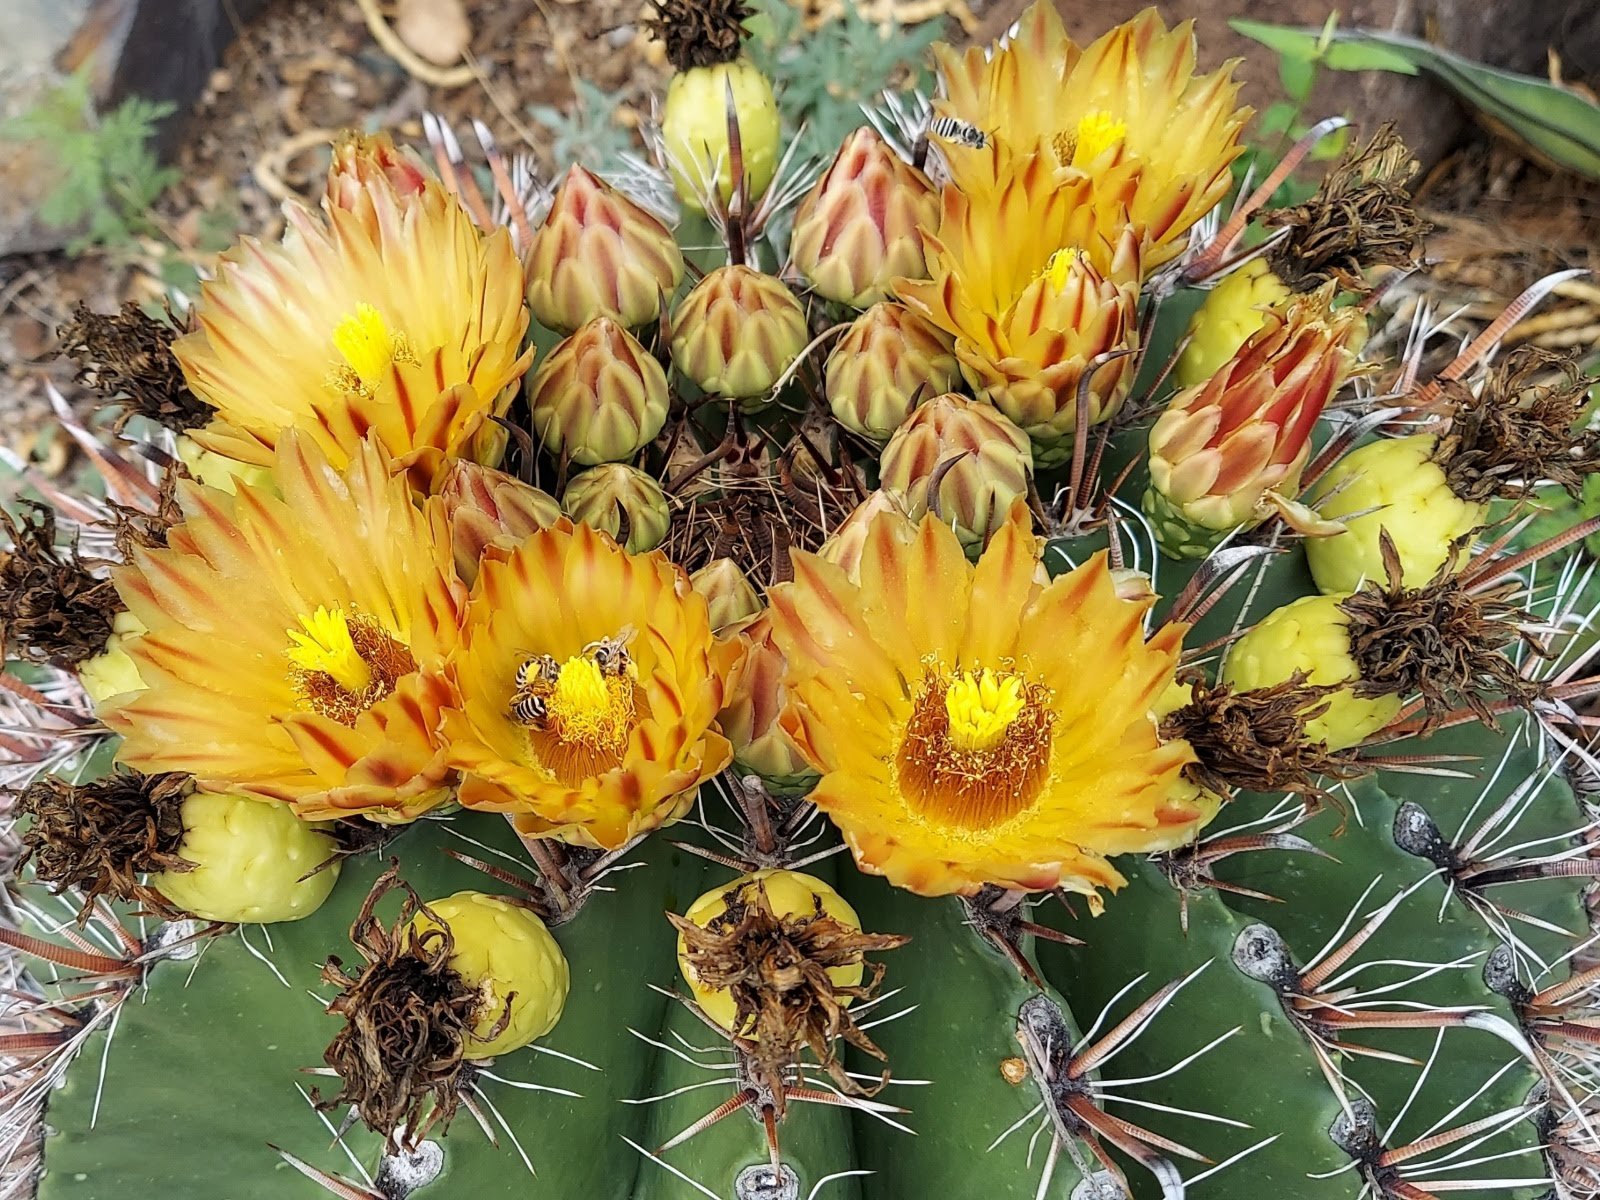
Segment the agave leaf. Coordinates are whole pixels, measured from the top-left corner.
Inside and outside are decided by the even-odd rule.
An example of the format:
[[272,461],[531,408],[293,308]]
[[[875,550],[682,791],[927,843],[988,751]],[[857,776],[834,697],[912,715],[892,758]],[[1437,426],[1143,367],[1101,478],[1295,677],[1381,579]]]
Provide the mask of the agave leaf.
[[1427,74],[1439,80],[1479,114],[1490,127],[1511,137],[1548,163],[1594,179],[1600,179],[1600,107],[1574,92],[1533,76],[1493,68],[1405,35],[1358,29],[1327,31],[1314,28],[1289,28],[1243,19],[1230,22],[1233,29],[1288,57],[1343,71],[1380,70],[1410,75]]

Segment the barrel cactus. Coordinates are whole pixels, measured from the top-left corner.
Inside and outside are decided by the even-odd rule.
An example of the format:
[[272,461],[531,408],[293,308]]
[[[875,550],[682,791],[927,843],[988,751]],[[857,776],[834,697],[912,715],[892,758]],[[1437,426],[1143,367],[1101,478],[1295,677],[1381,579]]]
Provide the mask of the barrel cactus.
[[[1594,523],[1531,545],[1515,508],[1536,483],[1578,488],[1597,463],[1579,381],[1543,359],[1484,366],[1502,322],[1438,374],[1365,334],[1373,272],[1409,260],[1412,216],[1389,134],[1298,209],[1201,224],[1224,201],[1247,118],[1228,72],[1199,74],[1188,28],[1167,29],[1151,11],[1080,48],[1046,2],[1031,8],[1006,44],[936,52],[941,94],[931,105],[893,105],[844,148],[875,204],[780,152],[768,81],[740,53],[741,4],[659,2],[659,24],[681,76],[668,100],[656,187],[606,182],[574,165],[543,224],[524,195],[460,198],[476,186],[440,121],[429,119],[444,180],[385,137],[343,140],[321,210],[295,209],[285,246],[244,244],[176,323],[86,314],[72,343],[108,399],[145,420],[158,451],[180,434],[235,470],[223,489],[70,427],[106,474],[109,500],[61,495],[7,519],[11,550],[0,560],[1,734],[24,860],[0,940],[28,969],[9,991],[7,1158],[44,1200],[527,1195],[611,1200],[1291,1197],[1411,1200],[1464,1190],[1533,1200],[1596,1192],[1589,813],[1592,571],[1573,550]],[[1367,449],[1416,443],[1475,521],[1338,502],[1416,483],[1374,477],[1405,455]],[[1246,220],[1290,230],[1267,263],[1282,285],[1240,287]],[[887,398],[843,396],[839,372],[900,381],[907,353],[935,385]],[[963,439],[927,434],[945,412],[1006,447],[1007,486]],[[1168,384],[1181,331],[1215,360]],[[1369,563],[1320,593],[1305,546],[1323,560]],[[828,362],[866,310],[882,326],[851,344],[872,362]],[[1268,311],[1243,315],[1201,301],[1247,295]],[[652,211],[676,187],[683,217]]]

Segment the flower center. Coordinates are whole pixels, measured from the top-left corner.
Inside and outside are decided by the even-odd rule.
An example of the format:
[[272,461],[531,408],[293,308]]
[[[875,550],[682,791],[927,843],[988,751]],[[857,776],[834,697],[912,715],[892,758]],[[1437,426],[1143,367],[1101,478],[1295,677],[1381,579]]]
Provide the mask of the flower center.
[[1106,152],[1125,139],[1128,125],[1105,110],[1095,110],[1081,117],[1073,131],[1059,130],[1051,141],[1058,160],[1062,165],[1084,169]]
[[911,809],[926,819],[980,831],[999,825],[1031,806],[1048,778],[1053,724],[1049,689],[1011,672],[990,671],[945,673],[930,670],[916,699],[897,758],[900,787]]
[[417,360],[405,335],[391,332],[380,312],[370,303],[362,303],[338,322],[331,334],[334,346],[343,361],[335,365],[333,385],[344,391],[367,391],[379,382],[392,363],[397,362],[415,364]]
[[1073,271],[1082,258],[1082,251],[1074,246],[1056,250],[1046,263],[1041,275],[1056,292],[1066,291]]
[[328,609],[320,605],[311,616],[302,615],[298,618],[303,629],[288,631],[292,644],[288,653],[291,663],[305,671],[326,673],[340,686],[352,692],[363,691],[371,682],[371,670],[356,649],[349,622],[341,608]]
[[986,669],[976,674],[966,672],[958,673],[949,683],[944,697],[950,743],[956,750],[969,753],[980,753],[991,749],[1004,739],[1007,730],[1022,712],[1026,702],[1021,679],[1016,676],[999,676]]
[[593,642],[580,653],[560,662],[546,654],[528,660],[519,668],[511,706],[512,719],[529,728],[531,741],[542,762],[559,778],[570,784],[618,765],[636,722],[637,672],[625,648],[625,637]]
[[417,668],[410,651],[371,619],[360,615],[349,616],[342,608],[318,607],[312,614],[298,616],[300,628],[287,631],[290,644],[286,652],[292,682],[307,707],[342,724],[353,725],[358,716],[391,692],[397,680]]

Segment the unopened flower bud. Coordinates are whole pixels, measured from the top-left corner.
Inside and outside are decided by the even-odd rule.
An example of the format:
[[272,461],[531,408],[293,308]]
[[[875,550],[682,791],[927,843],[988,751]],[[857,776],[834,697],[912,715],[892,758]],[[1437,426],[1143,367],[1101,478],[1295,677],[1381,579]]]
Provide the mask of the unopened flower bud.
[[476,578],[482,557],[492,547],[509,551],[534,532],[554,524],[563,513],[554,497],[505,473],[462,459],[454,459],[445,468],[437,492],[447,511],[453,554],[458,575],[469,584]]
[[711,627],[714,633],[753,616],[762,610],[762,601],[743,569],[732,558],[720,557],[690,575],[690,585],[706,599],[709,606]]
[[631,553],[645,553],[655,548],[665,539],[670,523],[670,503],[656,480],[634,467],[613,463],[594,467],[575,476],[568,484],[562,498],[562,509],[574,520],[605,532]]
[[596,317],[608,316],[630,329],[658,319],[664,298],[672,295],[684,274],[684,260],[672,232],[657,218],[585,168],[574,164],[556,193],[546,219],[534,235],[528,253],[528,302],[537,320],[546,327],[566,335]]
[[937,191],[921,171],[902,160],[869,125],[849,135],[829,168],[800,203],[794,221],[789,259],[821,297],[861,309],[884,299],[891,283],[899,277],[921,279],[926,273],[921,230],[936,226],[939,208]]
[[855,319],[831,352],[824,369],[824,388],[832,413],[842,426],[880,445],[903,423],[918,401],[949,392],[960,382],[960,370],[953,348],[953,339],[925,318],[900,305],[879,302]]
[[968,551],[981,547],[1005,519],[1013,500],[1027,495],[1034,465],[1027,435],[991,405],[949,393],[920,406],[890,440],[880,459],[881,488],[893,494],[913,519],[934,510],[943,522],[951,525]]
[[630,459],[654,439],[664,425],[669,405],[669,393],[664,370],[656,360],[622,325],[605,316],[588,322],[556,346],[528,382],[527,390],[534,432],[549,453],[586,465]]
[[736,399],[763,397],[798,357],[809,341],[805,311],[791,291],[778,279],[741,265],[731,265],[712,271],[681,301],[673,315],[672,358],[677,370],[707,393]]

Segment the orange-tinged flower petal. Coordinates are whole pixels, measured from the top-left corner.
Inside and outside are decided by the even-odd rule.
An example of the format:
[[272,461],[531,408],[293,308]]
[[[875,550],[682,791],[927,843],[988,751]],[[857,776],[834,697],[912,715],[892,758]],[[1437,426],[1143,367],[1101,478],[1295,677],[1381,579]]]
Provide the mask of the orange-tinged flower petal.
[[[463,773],[462,804],[512,814],[521,833],[614,849],[633,837],[681,816],[699,785],[728,765],[732,748],[713,725],[741,659],[738,647],[713,638],[707,604],[681,571],[659,554],[630,555],[602,532],[564,520],[531,536],[513,551],[484,562],[470,602],[462,653],[458,656],[456,697],[444,720],[450,763]],[[568,676],[590,682],[566,688]]]
[[[310,438],[290,432],[278,444],[269,488],[241,484],[233,495],[189,484],[179,489],[184,521],[170,532],[167,548],[140,551],[115,575],[120,592],[149,630],[131,650],[146,689],[114,698],[101,716],[124,739],[118,758],[140,770],[192,772],[205,787],[285,801],[309,818],[359,814],[386,821],[408,820],[447,798],[455,778],[443,763],[438,735],[441,705],[451,695],[443,677],[455,648],[466,597],[451,563],[448,535],[437,501],[419,509],[393,462],[374,441],[362,444],[347,469],[338,470]],[[358,659],[354,683],[316,638],[343,635],[346,653]]]
[[291,205],[284,242],[270,248],[248,238],[220,259],[216,278],[203,285],[197,308],[198,330],[175,343],[174,352],[195,392],[217,409],[218,421],[191,433],[197,444],[224,456],[265,466],[284,429],[297,429],[315,440],[336,467],[342,467],[370,434],[405,467],[439,452],[478,458],[498,455],[504,437],[485,423],[509,404],[511,388],[532,359],[520,349],[529,318],[521,296],[521,266],[505,229],[482,235],[458,201],[430,176],[417,187],[398,187],[384,170],[345,172],[330,184],[334,197],[320,214]]
[[798,556],[795,580],[772,590],[770,621],[789,665],[785,683],[791,699],[782,727],[823,775],[811,797],[837,824],[861,867],[923,894],[972,893],[987,883],[1020,890],[1061,887],[1088,893],[1123,882],[1103,856],[1170,842],[1181,814],[1169,801],[1170,786],[1193,754],[1185,742],[1161,743],[1149,712],[1174,675],[1183,629],[1170,625],[1146,642],[1143,621],[1152,599],[1122,600],[1104,554],[1044,586],[1039,582],[1040,542],[1032,533],[1025,505],[1018,505],[975,565],[968,563],[954,534],[932,517],[915,524],[889,510],[876,516],[868,528],[855,577]]

